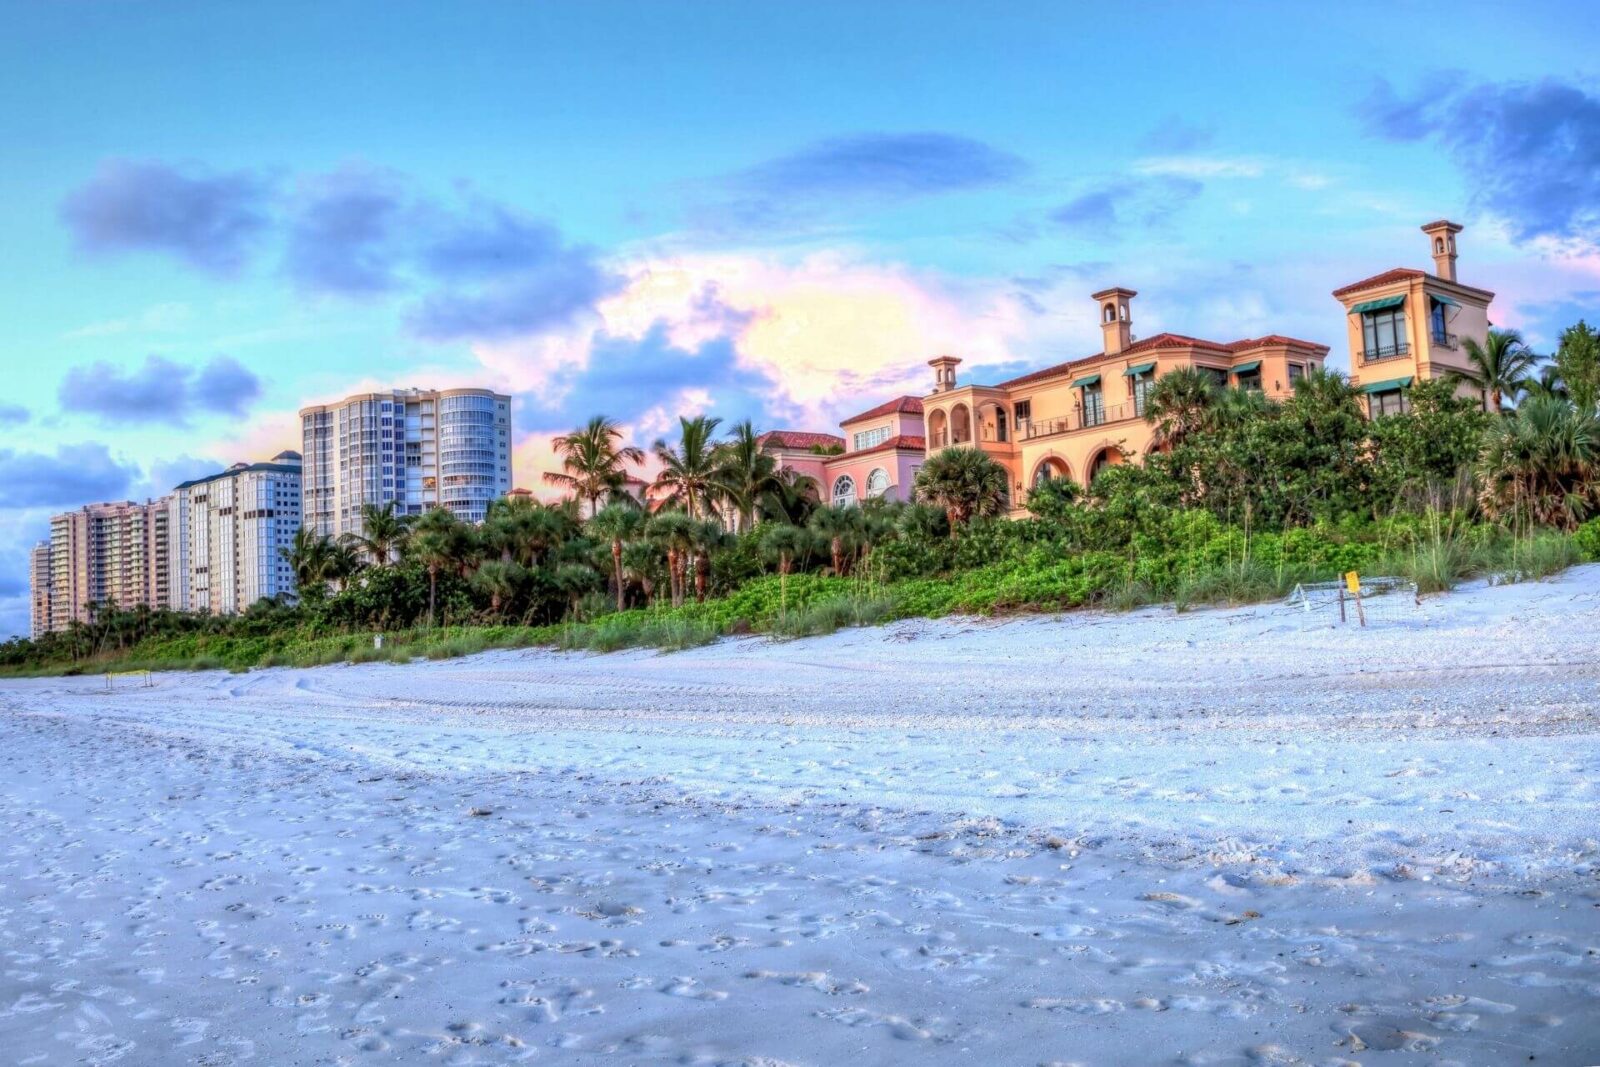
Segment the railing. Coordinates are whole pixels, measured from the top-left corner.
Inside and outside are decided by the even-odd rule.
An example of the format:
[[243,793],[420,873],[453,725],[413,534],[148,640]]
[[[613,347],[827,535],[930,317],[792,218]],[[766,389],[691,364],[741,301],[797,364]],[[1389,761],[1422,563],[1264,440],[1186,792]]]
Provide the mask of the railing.
[[1402,357],[1409,354],[1409,343],[1401,343],[1393,346],[1385,346],[1367,349],[1363,352],[1362,357],[1364,364]]
[[1450,349],[1456,349],[1458,346],[1458,339],[1456,334],[1439,331],[1432,332],[1432,343],[1434,347]]
[[1144,403],[1137,401],[1130,401],[1120,404],[1108,405],[1098,409],[1076,410],[1071,415],[1050,419],[1028,420],[1018,432],[1018,440],[1030,440],[1059,434],[1095,429],[1110,424],[1142,418]]

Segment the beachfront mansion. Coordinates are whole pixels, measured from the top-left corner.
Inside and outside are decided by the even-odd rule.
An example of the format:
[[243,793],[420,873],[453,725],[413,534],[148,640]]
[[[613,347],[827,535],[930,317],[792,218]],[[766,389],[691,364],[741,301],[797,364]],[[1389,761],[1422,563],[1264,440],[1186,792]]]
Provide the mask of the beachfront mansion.
[[[1102,350],[990,385],[965,383],[958,379],[959,356],[932,358],[933,380],[927,395],[899,397],[844,420],[841,435],[776,429],[763,435],[763,444],[785,466],[816,479],[824,500],[846,505],[867,498],[909,499],[913,478],[927,456],[951,446],[978,447],[1009,471],[1011,515],[1021,515],[1028,490],[1044,481],[1063,477],[1086,486],[1103,467],[1137,460],[1151,448],[1154,428],[1144,419],[1145,405],[1157,377],[1177,368],[1196,368],[1220,385],[1260,390],[1273,399],[1289,395],[1301,377],[1326,365],[1328,345],[1279,334],[1221,342],[1167,332],[1139,339],[1134,332],[1134,289],[1113,287],[1092,293],[1102,334]],[[1411,383],[1471,370],[1462,342],[1486,343],[1492,293],[1456,280],[1458,224],[1442,220],[1423,225],[1435,271],[1398,267],[1334,291],[1346,314],[1351,382],[1362,395],[1369,418],[1404,411]],[[1464,383],[1462,392],[1481,398],[1482,391]]]

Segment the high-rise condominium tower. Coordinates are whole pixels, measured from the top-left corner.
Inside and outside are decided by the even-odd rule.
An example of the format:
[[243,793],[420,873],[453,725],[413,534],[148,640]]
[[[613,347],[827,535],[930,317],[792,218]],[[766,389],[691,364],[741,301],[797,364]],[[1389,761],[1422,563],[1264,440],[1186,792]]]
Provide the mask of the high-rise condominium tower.
[[[71,621],[90,622],[96,609],[105,607],[130,608],[141,603],[157,609],[169,607],[170,496],[155,501],[97,503],[52,517],[49,547],[48,616],[51,630],[65,630]],[[40,560],[34,559],[36,580],[42,569]],[[36,589],[33,601],[41,600]]]
[[175,609],[233,615],[259,600],[295,591],[294,572],[284,555],[301,523],[301,454],[286,450],[265,463],[240,463],[211,476],[182,483],[174,489],[171,499],[171,548],[169,553],[171,602]]
[[303,523],[319,534],[332,537],[362,532],[361,505],[393,503],[398,514],[419,515],[432,506],[443,506],[465,521],[482,522],[489,502],[509,492],[512,486],[510,396],[483,389],[407,390],[353,395],[333,404],[312,406],[301,410],[303,438]]

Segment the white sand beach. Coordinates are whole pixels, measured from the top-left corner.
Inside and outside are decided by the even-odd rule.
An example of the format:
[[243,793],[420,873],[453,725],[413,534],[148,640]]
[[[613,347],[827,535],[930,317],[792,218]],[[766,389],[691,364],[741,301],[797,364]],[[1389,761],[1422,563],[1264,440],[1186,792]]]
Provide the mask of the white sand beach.
[[1600,1059],[1600,568],[1586,566],[1552,581],[1462,590],[1361,630],[1269,606],[1228,611],[908,622],[785,644],[751,636],[680,654],[503,652],[449,662],[157,676],[149,688],[90,677],[0,683],[0,1056],[12,1064],[1030,1064],[1585,1065]]

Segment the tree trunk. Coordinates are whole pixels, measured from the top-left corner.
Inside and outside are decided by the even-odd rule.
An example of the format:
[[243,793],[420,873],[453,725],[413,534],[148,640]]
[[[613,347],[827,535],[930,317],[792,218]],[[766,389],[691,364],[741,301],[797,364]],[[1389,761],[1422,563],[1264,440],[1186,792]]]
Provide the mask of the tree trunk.
[[434,625],[436,602],[436,591],[437,569],[436,565],[429,565],[430,586],[429,607],[429,624],[430,628]]
[[842,539],[838,537],[833,537],[830,542],[830,547],[833,569],[836,576],[842,577],[843,573],[842,566],[843,562],[842,543]]
[[704,552],[697,552],[695,559],[695,589],[697,602],[704,602],[706,598],[709,570],[709,556]]
[[622,559],[623,549],[621,539],[613,539],[612,546],[612,555],[614,567],[614,575],[616,586],[616,605],[619,612],[624,610],[625,601]]

